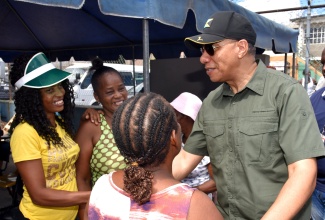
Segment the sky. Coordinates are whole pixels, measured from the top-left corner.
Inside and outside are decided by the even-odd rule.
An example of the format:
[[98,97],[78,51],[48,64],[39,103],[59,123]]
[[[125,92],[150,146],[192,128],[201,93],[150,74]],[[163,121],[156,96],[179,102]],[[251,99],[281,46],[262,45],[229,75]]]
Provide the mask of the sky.
[[[244,7],[249,10],[256,12],[272,10],[289,8],[293,8],[300,7],[309,5],[307,0],[230,0],[230,1],[238,4]],[[299,17],[306,16],[308,10],[300,10],[296,11],[292,11],[273,13],[266,13],[260,14],[276,22],[286,25],[290,24],[290,19]],[[312,15],[325,14],[325,7],[320,9],[312,9],[311,12]],[[311,0],[311,5],[323,5],[325,2],[324,0]]]

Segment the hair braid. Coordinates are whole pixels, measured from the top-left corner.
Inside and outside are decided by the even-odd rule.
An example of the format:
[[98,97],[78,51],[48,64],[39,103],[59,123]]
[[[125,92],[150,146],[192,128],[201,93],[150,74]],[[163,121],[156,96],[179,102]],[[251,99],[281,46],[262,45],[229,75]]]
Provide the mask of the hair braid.
[[152,184],[153,174],[148,170],[158,166],[165,160],[169,150],[169,146],[170,136],[173,130],[177,130],[178,128],[175,114],[173,109],[167,101],[160,95],[153,93],[143,93],[135,96],[129,99],[122,104],[113,115],[112,128],[114,137],[121,154],[125,157],[126,162],[129,166],[124,171],[124,190],[130,194],[131,198],[141,205],[149,200],[152,193]]
[[150,172],[141,167],[133,166],[131,166],[126,169],[125,168],[124,183],[124,190],[129,193],[132,197],[132,199],[136,201],[140,205],[145,203],[150,200],[150,199],[152,192],[152,184],[153,174]]
[[163,150],[167,151],[169,150],[164,147],[168,144],[169,140],[160,135],[164,131],[166,136],[170,137],[172,130],[170,130],[166,133],[165,129],[166,125],[166,122],[170,119],[171,119],[168,115],[173,117],[175,115],[171,114],[168,114],[168,111],[166,111],[166,108],[163,102],[159,102],[155,103],[155,108],[159,109],[159,111],[157,111],[157,115],[152,115],[153,119],[157,122],[161,121],[161,123],[157,123],[157,129],[151,128],[151,130],[156,132],[152,135],[152,143],[149,143],[149,146],[154,145],[155,145],[159,148],[152,153],[154,154],[149,154],[147,155],[151,155],[150,162],[154,162],[153,160],[155,160],[161,162],[164,160],[164,157],[160,157],[165,154],[160,154]]
[[[146,130],[145,122],[147,113],[151,100],[153,97],[151,93],[148,93],[148,98],[144,99],[146,97],[142,97],[143,99],[141,105],[138,105],[138,108],[137,115],[135,115],[134,125],[138,128],[135,132],[134,138],[135,142],[133,144],[133,149],[137,146],[141,146],[142,147],[138,147],[138,156],[140,159],[141,165],[145,166],[148,162],[145,159],[146,154],[145,149],[149,148],[145,145],[148,145],[143,141],[148,138],[146,137],[149,136],[145,134],[149,133]],[[150,134],[149,137],[150,139]]]
[[135,108],[137,101],[141,98],[137,96],[137,97],[134,98],[134,102],[129,103],[128,108],[125,114],[125,123],[123,127],[125,139],[125,146],[128,146],[128,151],[133,154],[130,156],[136,157],[136,152],[134,152],[132,148],[133,148],[131,140],[131,133],[130,122],[132,117],[132,113]]

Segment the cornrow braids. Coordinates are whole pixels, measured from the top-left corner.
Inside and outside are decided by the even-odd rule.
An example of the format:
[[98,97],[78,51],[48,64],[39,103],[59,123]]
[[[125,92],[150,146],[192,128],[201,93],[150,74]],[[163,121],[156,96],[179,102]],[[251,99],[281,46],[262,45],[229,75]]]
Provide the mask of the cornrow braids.
[[172,131],[178,129],[176,117],[173,109],[169,103],[160,95],[153,93],[140,93],[124,102],[114,113],[112,123],[112,129],[115,141],[128,166],[124,171],[124,190],[129,193],[132,199],[141,205],[149,201],[152,193],[152,183],[153,175],[150,170],[160,165],[165,159],[169,150],[170,138]]

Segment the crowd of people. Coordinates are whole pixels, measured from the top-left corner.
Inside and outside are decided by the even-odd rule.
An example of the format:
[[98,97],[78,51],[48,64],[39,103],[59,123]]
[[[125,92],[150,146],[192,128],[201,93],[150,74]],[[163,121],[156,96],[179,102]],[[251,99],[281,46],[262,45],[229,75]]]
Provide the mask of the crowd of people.
[[[179,95],[170,103],[161,95],[150,92],[140,93],[127,100],[127,92],[120,73],[112,68],[103,66],[103,62],[97,58],[92,63],[93,74],[91,82],[94,90],[94,97],[102,106],[102,110],[86,109],[76,133],[73,126],[74,98],[72,87],[67,78],[70,74],[54,67],[43,53],[19,57],[14,61],[10,74],[11,84],[16,88],[14,97],[16,114],[10,129],[11,138],[10,145],[13,159],[24,184],[24,193],[18,209],[14,214],[14,219],[60,219],[64,220],[135,219],[292,219],[325,219],[325,147],[325,88],[320,85],[310,98],[305,89],[298,81],[283,73],[267,67],[262,61],[255,59],[256,32],[249,21],[242,15],[232,11],[223,11],[212,14],[205,24],[202,34],[185,38],[185,44],[189,49],[202,50],[200,60],[211,82],[223,82],[202,101],[196,95],[185,91]],[[322,54],[323,74],[325,76],[325,48]]]

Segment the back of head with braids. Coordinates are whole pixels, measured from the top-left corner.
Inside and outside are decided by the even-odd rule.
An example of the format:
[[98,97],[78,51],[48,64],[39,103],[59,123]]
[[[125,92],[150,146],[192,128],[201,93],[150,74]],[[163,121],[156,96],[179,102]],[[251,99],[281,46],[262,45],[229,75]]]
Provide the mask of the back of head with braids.
[[125,169],[124,182],[124,189],[137,203],[142,204],[150,200],[152,192],[152,182],[153,174],[149,170],[160,165],[165,159],[169,150],[170,138],[173,130],[178,130],[176,117],[173,109],[169,103],[160,95],[153,93],[143,93],[135,96],[124,102],[113,115],[112,128],[115,140],[120,152],[124,157],[126,162],[129,166]]
[[[18,124],[22,122],[26,122],[32,126],[37,131],[40,136],[46,140],[48,145],[51,143],[55,145],[63,145],[62,141],[55,129],[50,123],[45,113],[40,92],[40,89],[30,88],[22,86],[19,90],[15,91],[14,98],[15,110],[16,114],[14,119],[11,125],[9,132],[12,133],[14,129]],[[73,116],[74,106],[74,101],[73,88],[67,79],[61,82],[61,84],[65,90],[64,101],[64,110],[60,114],[60,118],[56,115],[56,119],[59,125],[63,127],[69,135],[73,138],[74,136],[74,129],[72,120]],[[29,55],[23,55],[14,60],[10,73],[10,81],[13,87],[15,87],[15,83],[24,75],[24,71],[28,61],[33,57]]]

